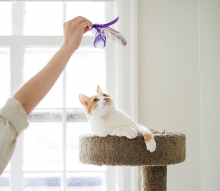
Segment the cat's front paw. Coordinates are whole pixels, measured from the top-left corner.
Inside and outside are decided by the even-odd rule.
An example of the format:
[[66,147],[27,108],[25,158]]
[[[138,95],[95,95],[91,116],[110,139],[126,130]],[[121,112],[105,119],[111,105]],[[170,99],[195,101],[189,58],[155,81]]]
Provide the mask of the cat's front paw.
[[120,137],[124,136],[130,139],[136,138],[138,135],[138,133],[134,128],[130,127],[119,127],[117,128],[110,133],[110,135],[115,135]]
[[125,136],[130,139],[136,138],[138,136],[138,132],[133,128],[128,128],[128,130],[126,130],[126,132],[124,136]]
[[150,152],[154,152],[156,148],[156,143],[154,138],[152,139],[147,143],[146,142],[147,150],[149,150]]

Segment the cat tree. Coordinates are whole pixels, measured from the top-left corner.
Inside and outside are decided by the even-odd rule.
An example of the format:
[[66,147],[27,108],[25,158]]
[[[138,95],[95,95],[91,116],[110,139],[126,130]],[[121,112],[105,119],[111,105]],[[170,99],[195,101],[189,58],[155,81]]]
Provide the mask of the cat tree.
[[168,133],[165,135],[158,133],[155,136],[155,140],[157,144],[156,150],[152,153],[147,150],[146,147],[143,136],[139,136],[134,139],[129,139],[125,137],[110,136],[104,137],[99,137],[91,135],[86,135],[79,138],[80,145],[79,146],[79,153],[80,161],[85,164],[101,165],[122,166],[141,166],[142,174],[142,185],[143,191],[167,191],[167,165],[176,164],[184,161],[186,149],[185,148],[185,135],[180,133]]

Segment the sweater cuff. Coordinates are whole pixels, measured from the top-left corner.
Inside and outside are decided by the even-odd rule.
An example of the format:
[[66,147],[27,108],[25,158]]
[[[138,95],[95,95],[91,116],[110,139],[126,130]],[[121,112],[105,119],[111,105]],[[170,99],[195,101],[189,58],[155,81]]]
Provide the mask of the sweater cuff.
[[21,132],[22,131],[28,127],[27,114],[19,101],[13,98],[9,98],[6,103],[4,107],[0,109],[0,116],[1,116],[11,123],[11,124],[17,133],[18,136]]

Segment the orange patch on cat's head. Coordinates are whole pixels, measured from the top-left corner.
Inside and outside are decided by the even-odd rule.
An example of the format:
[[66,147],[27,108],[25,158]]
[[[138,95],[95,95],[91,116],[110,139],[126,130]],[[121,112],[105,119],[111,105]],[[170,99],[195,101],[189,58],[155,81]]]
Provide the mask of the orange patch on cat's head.
[[97,107],[98,103],[94,100],[97,99],[94,95],[93,97],[90,97],[88,103],[87,107],[86,108],[87,113],[90,114],[91,114],[92,110],[93,110]]
[[[114,103],[110,96],[110,95],[103,93],[103,92],[100,87],[101,86],[97,86],[97,94],[91,97],[88,97],[82,94],[79,95],[79,99],[82,104],[85,108],[86,113],[90,115],[92,114],[92,110],[93,112],[97,107],[97,111],[95,115],[103,115],[110,110],[109,109],[109,108],[114,107]],[[105,107],[106,105],[111,106],[109,107]]]

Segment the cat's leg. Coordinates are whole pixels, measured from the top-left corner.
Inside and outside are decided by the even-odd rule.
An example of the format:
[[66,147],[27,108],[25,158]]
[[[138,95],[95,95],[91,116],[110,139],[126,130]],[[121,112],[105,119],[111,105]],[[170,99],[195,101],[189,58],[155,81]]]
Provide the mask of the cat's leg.
[[113,135],[120,136],[118,137],[124,136],[130,139],[136,138],[138,135],[138,134],[137,130],[131,127],[118,127],[112,131],[109,135],[115,136]]
[[143,126],[139,125],[137,125],[137,129],[139,133],[143,134],[147,149],[148,150],[151,152],[155,151],[156,147],[156,144],[153,133],[147,128]]

